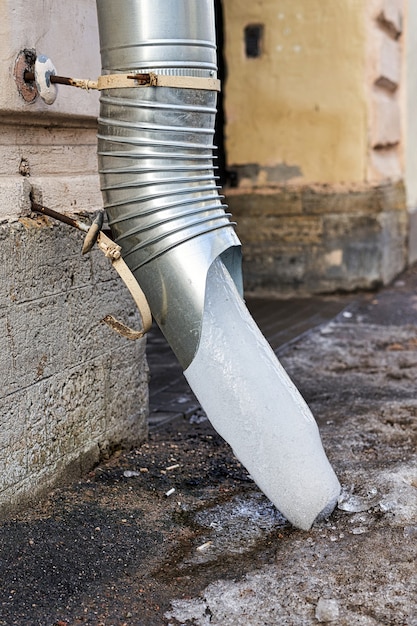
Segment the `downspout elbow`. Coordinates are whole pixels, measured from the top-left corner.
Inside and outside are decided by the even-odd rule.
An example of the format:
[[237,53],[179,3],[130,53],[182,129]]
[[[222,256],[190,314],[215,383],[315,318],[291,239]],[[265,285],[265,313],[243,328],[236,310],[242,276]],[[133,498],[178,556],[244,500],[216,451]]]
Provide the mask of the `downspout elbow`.
[[189,86],[144,86],[105,89],[101,93],[98,139],[99,166],[104,203],[115,240],[121,246],[123,257],[145,292],[153,314],[184,369],[186,376],[216,429],[226,439],[259,486],[289,520],[298,527],[308,529],[320,513],[332,509],[341,488],[323,450],[316,424],[307,406],[266,343],[243,304],[240,244],[218,188],[212,159],[216,96],[215,90],[194,88],[192,78],[217,78],[213,0],[111,0],[97,0],[103,72],[109,74],[132,72],[157,74],[172,77],[190,77]]

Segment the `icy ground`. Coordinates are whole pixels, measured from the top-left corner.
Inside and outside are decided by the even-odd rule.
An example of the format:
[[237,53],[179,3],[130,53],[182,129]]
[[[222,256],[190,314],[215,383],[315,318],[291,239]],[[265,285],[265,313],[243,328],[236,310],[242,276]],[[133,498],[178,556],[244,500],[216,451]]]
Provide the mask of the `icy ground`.
[[308,626],[327,622],[339,626],[417,626],[417,268],[413,269],[397,284],[379,294],[366,296],[328,325],[309,333],[279,356],[318,420],[325,448],[343,486],[343,494],[333,515],[306,532],[293,529],[263,496],[200,411],[163,423],[152,431],[148,442],[134,451],[117,451],[78,483],[55,491],[46,500],[35,503],[30,509],[0,523],[0,626],[168,626]]

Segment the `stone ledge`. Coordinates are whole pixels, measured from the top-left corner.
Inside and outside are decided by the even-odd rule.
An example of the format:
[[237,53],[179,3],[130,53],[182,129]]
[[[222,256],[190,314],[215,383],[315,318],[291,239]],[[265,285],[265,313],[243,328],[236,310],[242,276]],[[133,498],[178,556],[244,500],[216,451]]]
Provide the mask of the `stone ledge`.
[[319,185],[272,189],[234,190],[227,191],[227,198],[233,217],[237,222],[237,232],[242,242],[245,286],[249,294],[280,296],[372,288],[379,284],[386,284],[405,267],[407,260],[407,214],[404,187],[401,182],[369,186],[339,186]]
[[322,214],[333,213],[358,212],[377,213],[388,209],[403,211],[405,206],[405,190],[403,181],[382,183],[378,185],[354,184],[338,184],[290,185],[258,187],[225,188],[224,192],[230,209],[234,217],[238,218],[242,215],[256,217],[273,215]]

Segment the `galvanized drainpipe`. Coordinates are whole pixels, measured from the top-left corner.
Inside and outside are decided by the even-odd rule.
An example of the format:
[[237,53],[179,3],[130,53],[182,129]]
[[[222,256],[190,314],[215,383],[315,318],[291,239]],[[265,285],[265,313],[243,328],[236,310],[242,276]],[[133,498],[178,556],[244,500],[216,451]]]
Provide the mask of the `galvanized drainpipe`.
[[[205,291],[205,275],[213,260],[221,253],[241,288],[240,244],[218,192],[212,158],[216,97],[215,91],[174,88],[143,87],[102,91],[98,136],[99,165],[104,202],[113,235],[121,247],[124,259],[137,278],[148,299],[153,315],[185,370],[191,362],[198,346]],[[122,72],[149,72],[212,78],[216,73],[216,52],[212,0],[97,0],[103,74]]]
[[[169,87],[135,87],[102,91],[98,135],[99,168],[104,202],[113,236],[122,249],[122,255],[147,296],[153,315],[186,372],[190,371],[202,338],[207,276],[214,261],[220,258],[240,293],[242,289],[240,244],[220,195],[214,172],[212,156],[216,100],[216,92],[204,89]],[[215,78],[217,73],[213,0],[97,0],[103,74],[154,72],[161,75]],[[226,421],[238,419],[230,432],[214,423],[236,451],[242,448],[239,458],[265,492],[294,524],[307,529],[322,509],[331,510],[339,491],[339,485],[322,449],[316,425],[300,397],[290,399],[295,425],[301,421],[301,436],[295,431],[287,432],[287,445],[296,449],[305,447],[305,456],[315,456],[310,470],[312,484],[298,485],[302,481],[296,476],[287,481],[285,461],[264,460],[254,465],[251,453],[241,445],[238,418],[234,417],[233,395],[230,407],[226,397]],[[264,435],[259,434],[255,423],[244,428],[255,431],[253,440],[263,447],[265,438],[277,442],[271,456],[285,457],[288,451],[280,448],[279,438],[268,429]],[[281,499],[269,485],[276,473],[281,474],[287,495]],[[310,503],[306,493],[313,488],[321,492],[314,503]],[[275,382],[291,394],[295,393],[289,380]],[[300,502],[295,513],[286,503],[298,498]],[[226,378],[220,370],[215,386],[223,384]],[[218,392],[216,386],[207,395],[215,397]],[[237,308],[244,306],[238,295]],[[240,337],[232,337],[231,342],[240,342]],[[237,382],[246,387],[246,380]],[[314,471],[316,460],[320,469]]]

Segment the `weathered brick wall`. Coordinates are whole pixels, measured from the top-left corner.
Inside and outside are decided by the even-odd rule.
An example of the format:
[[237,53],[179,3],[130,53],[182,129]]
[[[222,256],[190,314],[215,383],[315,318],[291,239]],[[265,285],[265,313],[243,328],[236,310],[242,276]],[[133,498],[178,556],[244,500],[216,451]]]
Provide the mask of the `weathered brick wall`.
[[287,186],[245,190],[231,189],[227,191],[227,202],[237,225],[237,232],[243,244],[243,259],[245,288],[248,293],[279,296],[371,288],[389,282],[405,267],[407,255],[407,215],[404,190],[402,183],[388,183],[373,187],[297,186]]
[[130,295],[104,255],[98,249],[86,256],[81,256],[82,234],[66,226],[53,224],[42,218],[25,218],[0,224],[0,340],[3,347],[0,371],[0,513],[35,496],[59,481],[79,475],[115,446],[140,442],[146,437],[147,396],[147,369],[145,357],[145,340],[133,342],[119,336],[100,321],[107,314],[112,314],[134,327],[140,327],[140,322]]

